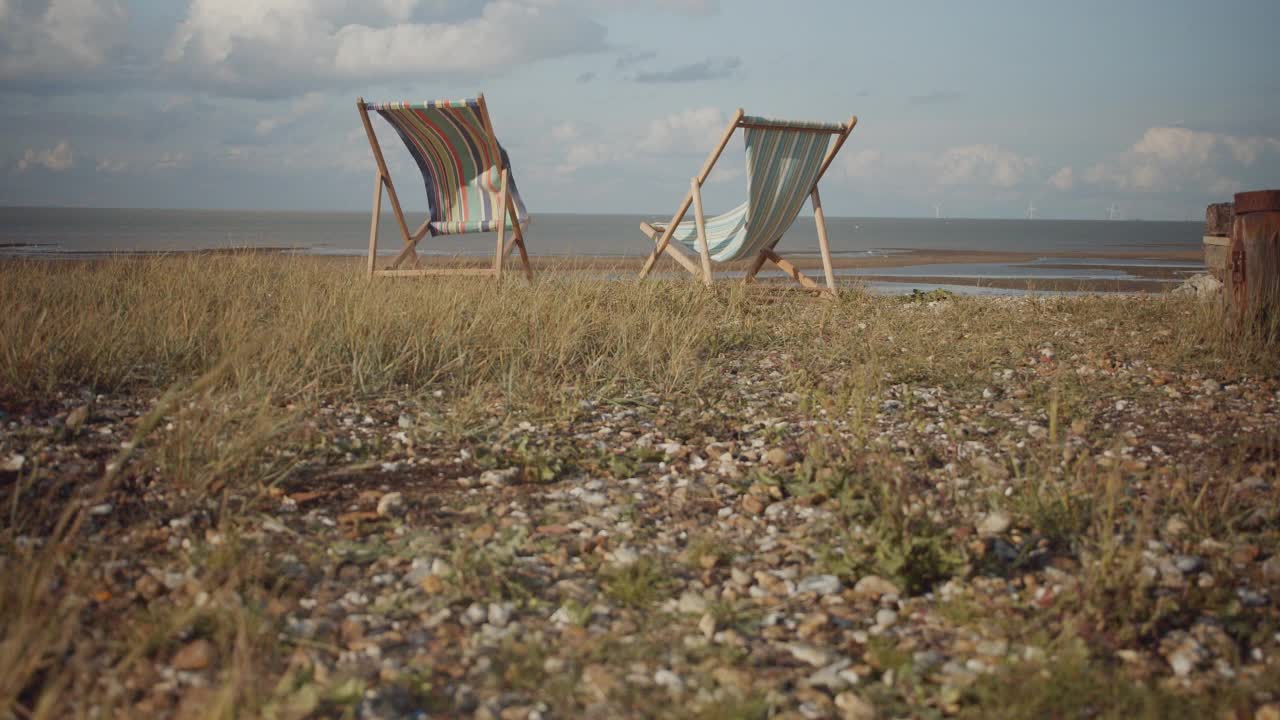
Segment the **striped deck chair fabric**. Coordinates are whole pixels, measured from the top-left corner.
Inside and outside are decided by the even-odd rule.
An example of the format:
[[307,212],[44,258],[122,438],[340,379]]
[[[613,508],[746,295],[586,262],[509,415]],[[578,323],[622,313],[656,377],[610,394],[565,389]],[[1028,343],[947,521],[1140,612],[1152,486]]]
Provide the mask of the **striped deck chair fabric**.
[[[794,222],[817,181],[832,135],[827,132],[807,132],[800,128],[839,131],[840,124],[788,122],[784,127],[766,118],[744,117],[743,121],[751,124],[745,129],[746,169],[748,184],[748,201],[722,215],[706,218],[706,232],[711,259],[721,263],[753,256],[760,251],[771,247]],[[672,238],[697,253],[696,221],[681,222],[672,233]]]
[[367,103],[366,108],[377,112],[394,128],[415,160],[423,178],[430,207],[430,233],[434,235],[492,232],[498,229],[498,218],[506,218],[507,228],[511,227],[510,216],[499,207],[502,169],[508,170],[508,187],[521,225],[529,219],[511,173],[508,155],[486,126],[478,99],[434,101],[422,103]]

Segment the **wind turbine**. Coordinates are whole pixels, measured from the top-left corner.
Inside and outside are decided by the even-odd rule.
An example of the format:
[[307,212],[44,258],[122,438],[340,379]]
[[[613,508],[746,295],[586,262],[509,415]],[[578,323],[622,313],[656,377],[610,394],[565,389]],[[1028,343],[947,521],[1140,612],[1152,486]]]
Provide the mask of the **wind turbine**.
[[936,204],[934,205],[935,213],[935,219],[940,219],[941,216],[940,211],[940,205]]
[[1108,209],[1108,219],[1112,221],[1116,220],[1119,214],[1119,208],[1117,204],[1113,203]]
[[1036,220],[1036,215],[1037,209],[1035,208],[1034,201],[1030,201],[1027,211],[1027,218],[1030,220]]

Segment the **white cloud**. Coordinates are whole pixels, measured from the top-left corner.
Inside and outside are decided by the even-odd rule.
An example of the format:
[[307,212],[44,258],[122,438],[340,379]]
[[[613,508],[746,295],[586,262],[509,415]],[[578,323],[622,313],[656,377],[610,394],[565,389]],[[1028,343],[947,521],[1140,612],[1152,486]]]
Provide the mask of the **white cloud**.
[[1261,137],[1243,137],[1171,127],[1151,127],[1125,152],[1109,160],[1096,163],[1085,174],[1085,179],[1092,184],[1123,190],[1150,192],[1189,188],[1224,194],[1228,188],[1238,187],[1240,183],[1225,176],[1227,172],[1257,163],[1264,154],[1280,152],[1280,139]]
[[1035,165],[1035,161],[994,145],[982,144],[948,149],[940,156],[930,161],[934,172],[934,180],[941,185],[961,185],[984,184],[999,188],[1010,188],[1019,184],[1028,171]]
[[581,132],[577,126],[572,122],[565,122],[554,126],[551,130],[551,136],[556,142],[568,143],[573,141],[581,136]]
[[100,173],[115,174],[126,172],[130,168],[130,163],[125,160],[110,159],[104,158],[98,161],[95,167],[96,171]]
[[835,166],[843,170],[844,178],[853,179],[866,179],[874,176],[882,166],[884,157],[881,151],[872,149],[866,149],[858,151],[843,150],[840,154]]
[[1075,180],[1074,175],[1074,169],[1070,166],[1066,166],[1060,169],[1049,178],[1048,183],[1057,189],[1064,192],[1069,191],[1073,188]]
[[32,148],[27,149],[17,164],[18,172],[24,172],[38,166],[56,172],[68,170],[74,166],[74,156],[72,148],[68,141],[60,141],[54,148],[39,150]]
[[125,3],[121,0],[38,0],[22,2],[3,0],[0,4],[0,81],[48,82],[56,80],[75,79],[86,70],[91,70],[103,65],[111,49],[117,46],[124,33],[128,15]]
[[568,4],[553,0],[488,0],[476,15],[459,18],[456,3],[392,0],[370,3],[353,0],[193,0],[187,17],[174,34],[166,56],[169,61],[186,68],[198,78],[224,90],[248,95],[298,91],[337,79],[353,81],[382,80],[430,75],[483,75],[531,61],[602,49],[605,28]]
[[704,107],[684,111],[653,120],[649,125],[647,132],[637,145],[637,149],[646,154],[662,154],[685,151],[711,152],[717,138],[727,126],[727,121],[715,107]]

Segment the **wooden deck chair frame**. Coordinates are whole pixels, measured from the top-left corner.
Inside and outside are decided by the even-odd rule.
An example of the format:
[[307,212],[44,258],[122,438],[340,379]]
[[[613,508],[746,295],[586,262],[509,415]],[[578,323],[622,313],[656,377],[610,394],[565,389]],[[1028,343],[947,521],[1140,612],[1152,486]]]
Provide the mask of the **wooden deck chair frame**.
[[[517,247],[525,276],[532,283],[533,275],[524,239],[524,228],[519,221],[514,199],[508,194],[509,170],[503,167],[498,203],[504,207],[505,216],[496,229],[497,240],[492,268],[421,268],[417,251],[418,243],[430,233],[430,217],[415,230],[410,232],[379,142],[369,116],[366,102],[361,96],[356,102],[376,164],[376,173],[366,273],[370,277],[412,277],[454,275],[492,276],[500,280],[503,274],[504,259]],[[404,246],[386,268],[376,268],[377,249],[382,199],[384,188],[391,204]],[[484,96],[481,92],[477,98],[486,133],[497,143]],[[513,227],[513,238],[506,241],[506,226],[508,217]],[[412,268],[401,268],[407,259],[411,262]]]
[[[766,261],[772,263],[803,288],[823,291],[834,296],[837,291],[818,184],[858,122],[857,116],[852,116],[837,129],[819,129],[797,124],[773,123],[763,126],[745,119],[745,111],[740,107],[722,135],[721,140],[711,152],[698,175],[692,178],[690,189],[671,221],[665,226],[642,223],[641,230],[656,243],[639,274],[640,281],[646,277],[663,253],[668,254],[695,277],[701,276],[707,287],[712,284],[711,260],[706,235],[701,189],[736,131],[753,127],[790,128],[797,131],[829,133],[837,136],[836,141],[826,154],[809,194],[814,214],[826,285],[825,289],[774,250],[781,237],[776,238],[752,260],[743,283],[752,283]],[[691,206],[694,210],[701,267],[671,242],[674,231],[684,220]]]

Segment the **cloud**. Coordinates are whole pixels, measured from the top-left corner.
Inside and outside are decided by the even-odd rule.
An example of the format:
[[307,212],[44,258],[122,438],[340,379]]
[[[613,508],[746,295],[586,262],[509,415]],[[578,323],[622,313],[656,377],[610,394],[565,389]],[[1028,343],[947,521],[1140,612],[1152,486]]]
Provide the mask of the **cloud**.
[[907,97],[907,103],[913,105],[928,105],[939,104],[961,100],[964,96],[962,93],[954,91],[935,91],[930,93]]
[[592,82],[597,78],[597,74],[593,71],[588,71],[577,75],[576,82],[580,84],[584,84]]
[[964,185],[983,184],[998,188],[1010,188],[1019,184],[1030,169],[1035,165],[1035,161],[994,145],[980,144],[947,149],[942,155],[926,162],[932,167],[935,182],[942,185]]
[[128,16],[125,4],[120,0],[0,0],[0,83],[37,87],[51,83],[82,82],[84,73],[103,66],[112,50],[118,46],[125,32]]
[[649,154],[665,154],[674,152],[700,150],[708,153],[718,134],[725,129],[727,122],[718,109],[711,107],[704,107],[687,110],[651,121],[645,134],[635,147],[642,152]]
[[1085,172],[1085,180],[1092,184],[1119,190],[1143,192],[1158,192],[1187,189],[1203,190],[1217,195],[1239,186],[1239,182],[1226,176],[1241,168],[1252,166],[1268,153],[1280,153],[1280,139],[1264,137],[1242,137],[1176,127],[1153,127],[1146,130],[1141,138],[1126,151],[1113,158],[1096,163]]
[[74,166],[74,156],[72,148],[68,141],[62,140],[54,148],[39,150],[32,148],[27,149],[17,163],[17,171],[24,172],[38,166],[54,172],[66,171]]
[[1074,169],[1070,166],[1066,166],[1060,169],[1049,178],[1048,183],[1052,186],[1061,191],[1070,191],[1074,185]]
[[227,93],[252,96],[299,92],[340,81],[381,81],[428,76],[481,76],[529,62],[604,49],[605,28],[567,3],[552,0],[488,0],[475,15],[459,16],[459,11],[476,5],[398,0],[365,3],[358,0],[192,0],[188,15],[175,31],[166,54],[167,60],[202,83]]
[[113,174],[117,174],[125,172],[130,168],[130,164],[127,160],[122,160],[102,158],[96,163],[95,170],[100,173]]
[[670,70],[638,73],[634,78],[637,83],[680,83],[704,81],[725,78],[736,72],[742,65],[742,58],[736,57],[710,58],[694,63],[679,66]]
[[658,54],[654,51],[640,51],[638,52],[628,52],[618,57],[615,63],[616,70],[624,70],[634,65],[656,58]]
[[578,0],[578,4],[591,9],[636,11],[646,13],[650,12],[654,9],[692,17],[702,17],[715,15],[720,12],[720,0]]
[[854,152],[846,151],[842,152],[836,162],[836,166],[843,171],[843,177],[851,179],[864,179],[872,177],[882,165],[883,155],[880,150],[867,149]]

